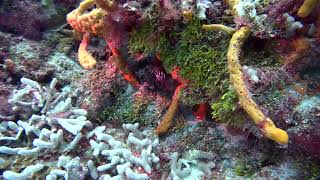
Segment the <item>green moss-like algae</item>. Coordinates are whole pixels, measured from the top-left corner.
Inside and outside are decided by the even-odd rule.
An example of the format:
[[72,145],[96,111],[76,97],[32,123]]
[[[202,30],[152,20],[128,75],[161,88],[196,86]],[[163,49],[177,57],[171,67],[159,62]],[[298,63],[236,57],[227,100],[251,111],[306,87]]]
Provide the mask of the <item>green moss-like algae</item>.
[[[228,46],[231,36],[223,32],[209,32],[202,30],[200,20],[194,19],[186,24],[178,24],[174,33],[169,34],[153,32],[153,29],[155,29],[156,23],[147,23],[131,35],[129,46],[130,52],[133,53],[141,52],[147,55],[151,55],[157,53],[159,54],[163,63],[164,67],[169,74],[175,66],[179,67],[180,71],[180,75],[184,78],[189,80],[188,87],[183,96],[182,101],[185,105],[192,106],[201,103],[199,99],[209,102],[213,102],[213,117],[218,119],[223,122],[238,121],[239,117],[235,115],[236,103],[237,101],[235,97],[232,100],[231,95],[232,92],[229,88],[229,79],[226,54]],[[201,92],[196,95],[192,95],[190,92]]]
[[145,110],[147,105],[145,104],[138,104],[134,101],[132,97],[133,91],[130,87],[124,92],[120,92],[117,94],[115,94],[115,98],[114,103],[113,103],[105,108],[100,115],[99,119],[102,121],[109,121],[116,122],[121,124],[126,123],[135,123],[137,122],[143,125],[145,124],[151,119],[150,114],[146,114],[144,110]]

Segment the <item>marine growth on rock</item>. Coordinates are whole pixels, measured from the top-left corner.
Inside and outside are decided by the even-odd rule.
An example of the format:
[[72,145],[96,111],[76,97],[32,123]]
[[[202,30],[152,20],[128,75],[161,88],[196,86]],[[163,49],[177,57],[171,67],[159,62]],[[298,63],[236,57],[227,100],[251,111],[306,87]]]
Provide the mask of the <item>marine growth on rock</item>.
[[93,179],[106,180],[150,180],[253,179],[320,179],[319,153],[320,141],[320,97],[320,55],[320,0],[314,0],[163,0],[19,0],[4,0],[0,4],[0,179],[14,180],[41,179],[89,180]]

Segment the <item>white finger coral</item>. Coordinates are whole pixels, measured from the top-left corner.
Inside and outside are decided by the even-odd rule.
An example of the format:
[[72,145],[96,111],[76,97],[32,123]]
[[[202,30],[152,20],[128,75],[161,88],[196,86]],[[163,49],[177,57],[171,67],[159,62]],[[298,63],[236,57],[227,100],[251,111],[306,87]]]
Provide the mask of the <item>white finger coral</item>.
[[[213,161],[211,160],[215,157],[213,155],[209,153],[196,150],[192,150],[194,151],[188,151],[183,158],[179,158],[179,154],[175,151],[171,156],[170,165],[170,169],[171,171],[170,176],[172,180],[199,180],[210,176],[211,172],[211,170],[215,165]],[[206,161],[212,161],[207,163]]]
[[[80,179],[89,176],[94,179],[150,179],[149,177],[155,168],[159,166],[159,159],[153,150],[158,145],[159,141],[153,131],[139,131],[139,124],[123,124],[123,131],[112,131],[104,126],[99,126],[93,129],[93,124],[87,120],[87,111],[73,106],[71,98],[67,91],[58,91],[55,87],[58,81],[54,78],[49,86],[42,86],[37,82],[29,79],[21,78],[22,88],[13,92],[10,101],[17,113],[29,112],[29,117],[16,121],[8,121],[0,123],[0,141],[7,142],[7,146],[0,146],[0,154],[30,156],[35,157],[43,155],[43,152],[57,152],[61,154],[57,161],[49,162],[40,161],[44,164],[31,165],[21,172],[5,171],[4,176],[5,179],[28,179],[32,174],[41,170],[46,166],[50,169],[50,173],[46,176],[46,180],[67,179]],[[84,147],[89,144],[90,146],[85,153],[86,157],[81,163],[80,157],[74,157],[61,155],[77,150],[77,146],[85,140]],[[22,140],[26,136],[30,145],[19,144],[17,140]],[[99,159],[99,164],[95,164],[95,159]],[[85,136],[82,134],[87,131]],[[84,132],[80,132],[85,128]]]
[[[82,137],[81,130],[85,127],[91,128],[92,126],[91,122],[86,119],[87,111],[73,106],[71,102],[70,92],[65,90],[59,91],[55,88],[58,82],[57,79],[53,79],[49,85],[50,86],[41,86],[38,82],[25,78],[21,78],[21,89],[14,91],[9,101],[13,106],[13,110],[18,112],[23,111],[31,112],[33,113],[29,119],[23,120],[18,120],[16,124],[14,121],[2,122],[0,125],[0,141],[14,141],[18,140],[23,132],[29,137],[33,137],[33,149],[23,148],[18,148],[2,147],[3,153],[25,155],[37,154],[41,149],[55,149],[60,148],[65,150],[63,151],[70,151],[74,149]],[[70,133],[75,136],[71,142],[65,141],[63,135]],[[6,136],[5,134],[10,131],[15,132],[15,136]]]
[[8,180],[25,180],[29,178],[35,173],[42,170],[44,167],[45,166],[41,164],[37,164],[35,165],[31,165],[27,167],[20,173],[15,172],[11,171],[6,171],[3,173],[3,177]]
[[156,166],[159,162],[159,158],[151,150],[156,146],[158,141],[157,138],[152,140],[146,137],[146,135],[138,129],[139,124],[135,124],[125,124],[122,126],[125,131],[127,139],[117,140],[111,135],[99,130],[104,130],[105,128],[101,127],[96,129],[95,133],[96,137],[96,141],[91,140],[90,143],[93,150],[93,155],[95,156],[99,155],[105,158],[108,162],[97,167],[97,171],[103,174],[103,172],[110,171],[116,175],[112,177],[109,175],[103,175],[104,179],[116,178],[125,179],[125,178],[132,179],[149,179],[148,174],[152,172],[154,166]]

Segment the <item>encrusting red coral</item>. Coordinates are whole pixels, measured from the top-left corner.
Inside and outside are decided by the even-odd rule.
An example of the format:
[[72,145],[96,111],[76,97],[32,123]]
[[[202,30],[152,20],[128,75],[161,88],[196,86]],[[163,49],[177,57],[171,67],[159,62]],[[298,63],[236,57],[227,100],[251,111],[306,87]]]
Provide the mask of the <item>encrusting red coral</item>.
[[138,89],[140,85],[138,80],[137,80],[135,76],[129,69],[127,63],[123,60],[119,50],[113,45],[115,43],[111,42],[108,42],[108,44],[111,49],[113,56],[112,55],[113,60],[115,63],[120,72],[120,73],[127,82],[131,84],[134,88]]

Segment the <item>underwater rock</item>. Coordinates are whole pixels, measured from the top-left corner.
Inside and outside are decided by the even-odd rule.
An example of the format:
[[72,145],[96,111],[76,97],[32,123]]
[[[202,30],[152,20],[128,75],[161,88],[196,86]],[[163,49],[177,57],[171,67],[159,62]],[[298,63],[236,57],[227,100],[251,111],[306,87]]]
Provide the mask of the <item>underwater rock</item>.
[[292,144],[293,148],[302,150],[317,159],[320,159],[320,150],[319,152],[320,144],[320,134],[319,130],[320,126],[319,106],[320,102],[320,96],[313,96],[306,98],[300,103],[295,109],[295,114],[294,118],[297,125],[288,129],[289,133],[292,138]]
[[63,53],[55,52],[55,53],[48,57],[48,64],[52,65],[53,66],[55,70],[54,75],[58,80],[64,82],[62,83],[67,83],[74,82],[78,79],[84,76],[87,72],[86,70],[85,70],[77,63],[69,57]]
[[299,169],[296,168],[294,163],[289,161],[285,162],[284,162],[279,165],[269,166],[263,168],[257,173],[252,176],[252,178],[256,180],[273,179],[294,179],[298,177],[302,178],[304,177],[303,172],[299,172]]
[[8,116],[13,115],[12,108],[12,107],[8,102],[8,95],[2,95],[0,94],[0,120],[2,120],[5,118],[1,118],[1,116]]
[[32,0],[3,0],[0,5],[0,30],[12,33],[23,36],[23,37],[36,40],[40,40],[44,31],[51,30],[55,30],[65,26],[66,22],[64,18],[67,13],[70,9],[76,5],[79,0],[59,0],[61,1],[45,0],[40,1]]
[[319,124],[317,125],[306,127],[302,127],[304,126],[294,128],[289,130],[290,135],[292,138],[292,147],[293,145],[295,149],[302,150],[312,157],[319,160],[320,158],[320,154],[319,150],[320,146],[320,135],[319,130],[320,126]]
[[41,39],[42,33],[46,26],[47,21],[49,20],[49,16],[46,12],[41,6],[39,2],[31,0],[22,0],[24,1],[16,0],[12,1],[4,0],[0,6],[0,28],[1,30],[19,34],[27,38],[34,39]]

